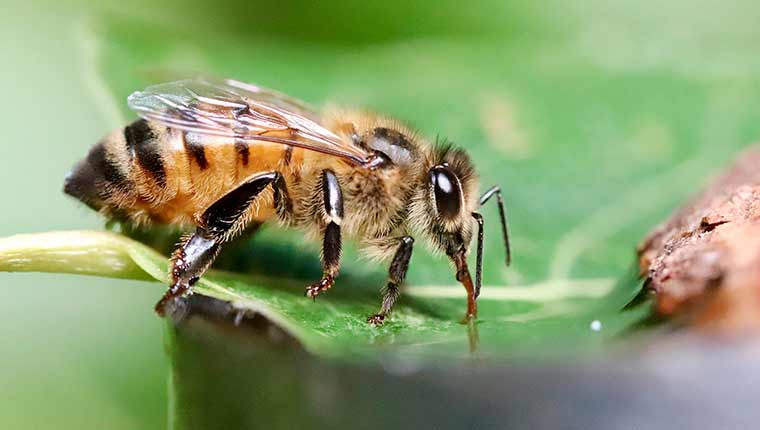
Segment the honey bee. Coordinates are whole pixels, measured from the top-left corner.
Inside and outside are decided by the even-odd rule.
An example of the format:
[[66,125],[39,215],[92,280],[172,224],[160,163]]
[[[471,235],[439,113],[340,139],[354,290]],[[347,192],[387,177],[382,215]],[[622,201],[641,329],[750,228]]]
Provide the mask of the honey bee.
[[[128,105],[142,118],[104,137],[66,177],[63,191],[110,218],[137,224],[163,224],[195,228],[194,233],[184,236],[171,258],[170,286],[154,309],[162,316],[168,303],[188,292],[214,261],[222,245],[252,226],[274,219],[282,225],[302,230],[308,238],[322,240],[321,260],[323,272],[321,279],[306,288],[306,296],[313,298],[331,288],[339,272],[343,237],[356,240],[369,258],[390,261],[388,281],[383,290],[379,311],[367,319],[370,324],[383,324],[398,299],[417,235],[427,238],[432,250],[448,255],[467,294],[467,317],[475,318],[481,283],[483,243],[483,217],[476,211],[493,196],[497,197],[508,266],[511,259],[506,218],[500,187],[494,186],[479,198],[475,168],[466,152],[444,141],[429,142],[395,119],[364,111],[341,109],[315,110],[303,102],[268,89],[228,79],[198,78],[151,86],[128,97]],[[466,260],[477,225],[476,283],[472,282]]]

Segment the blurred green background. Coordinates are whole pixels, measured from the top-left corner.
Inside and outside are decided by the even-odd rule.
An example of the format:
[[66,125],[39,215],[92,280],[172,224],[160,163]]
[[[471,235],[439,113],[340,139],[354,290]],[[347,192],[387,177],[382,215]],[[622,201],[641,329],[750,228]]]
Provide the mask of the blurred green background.
[[[230,76],[251,78],[319,104],[327,97],[347,103],[365,104],[413,121],[426,132],[476,139],[493,144],[500,157],[476,160],[489,172],[499,171],[501,158],[511,161],[497,179],[510,188],[520,266],[540,267],[523,275],[486,266],[486,278],[507,281],[538,281],[557,273],[583,277],[617,276],[631,261],[634,242],[742,147],[760,136],[760,8],[751,1],[729,2],[496,2],[357,2],[342,0],[335,2],[129,2],[2,2],[3,106],[0,110],[3,155],[0,235],[61,229],[101,228],[103,221],[59,192],[64,173],[107,131],[122,124],[123,110],[103,76],[139,74],[150,81],[152,70],[132,71],[119,61],[143,51],[162,54],[158,72],[211,71]],[[163,352],[161,322],[149,311],[159,293],[154,284],[57,275],[1,274],[0,428],[160,428],[165,426],[167,362]],[[545,251],[557,245],[569,249],[569,261],[558,260],[549,268]],[[163,34],[177,49],[150,48],[150,35]],[[585,221],[587,226],[557,244],[558,235]],[[420,263],[411,279],[433,278]],[[287,68],[291,54],[310,67]],[[402,103],[412,96],[427,100],[419,105]],[[119,98],[136,88],[116,88]],[[153,59],[147,53],[139,62],[150,65]]]
[[[162,322],[149,311],[158,293],[154,284],[136,282],[41,274],[4,274],[0,279],[0,352],[0,429],[99,428],[124,429],[165,427],[167,362],[162,347]],[[0,110],[2,137],[2,221],[0,235],[56,229],[87,228],[101,229],[103,223],[95,214],[75,204],[61,193],[61,181],[66,172],[105,131],[118,125],[97,105],[100,94],[87,80],[96,72],[88,57],[89,42],[82,38],[81,21],[91,11],[83,3],[63,2],[16,2],[1,4],[0,31],[3,63],[2,90],[6,102]]]

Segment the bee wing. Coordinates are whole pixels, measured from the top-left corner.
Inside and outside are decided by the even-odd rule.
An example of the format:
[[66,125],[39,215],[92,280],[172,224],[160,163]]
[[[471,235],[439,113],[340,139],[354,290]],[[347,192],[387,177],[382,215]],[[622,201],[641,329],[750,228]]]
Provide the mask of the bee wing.
[[320,124],[320,115],[306,103],[275,91],[229,79],[197,78],[150,86],[129,96],[128,106],[145,119],[163,124],[170,127],[200,134],[241,139],[251,142],[274,142],[315,151],[343,158],[357,164],[365,164],[372,158],[366,151],[341,138]]

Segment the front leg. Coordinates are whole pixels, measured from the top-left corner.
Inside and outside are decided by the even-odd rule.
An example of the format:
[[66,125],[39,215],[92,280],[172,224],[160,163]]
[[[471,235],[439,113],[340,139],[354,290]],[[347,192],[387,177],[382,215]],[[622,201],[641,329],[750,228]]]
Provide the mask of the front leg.
[[341,252],[341,232],[340,227],[343,217],[343,199],[340,185],[336,176],[331,170],[323,170],[322,175],[322,197],[324,209],[324,216],[326,223],[321,254],[323,274],[321,280],[307,287],[305,296],[315,299],[318,294],[331,288],[339,272]]
[[399,289],[405,278],[408,268],[413,249],[414,239],[410,236],[404,236],[401,239],[393,259],[389,268],[389,280],[383,292],[383,295],[380,312],[369,317],[368,322],[374,325],[382,325],[385,319],[391,312],[400,294]]

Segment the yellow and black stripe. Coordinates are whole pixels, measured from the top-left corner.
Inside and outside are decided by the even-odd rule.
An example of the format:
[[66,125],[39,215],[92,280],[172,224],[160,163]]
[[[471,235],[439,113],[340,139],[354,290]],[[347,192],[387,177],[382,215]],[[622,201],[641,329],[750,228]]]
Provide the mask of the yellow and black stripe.
[[127,152],[130,156],[130,160],[135,160],[139,166],[149,174],[156,182],[160,187],[166,187],[166,173],[162,159],[160,149],[161,143],[158,138],[158,134],[153,129],[154,126],[144,119],[140,119],[125,127],[123,133]]
[[[64,192],[75,197],[95,209],[111,214],[118,209],[126,209],[140,200],[154,200],[153,195],[167,187],[167,172],[162,151],[162,133],[166,134],[165,127],[140,119],[118,131],[108,135],[92,148],[85,159],[79,162],[67,176],[64,185]],[[151,182],[147,190],[146,182]]]
[[303,157],[295,153],[293,147],[272,143],[260,143],[253,149],[245,139],[222,138],[168,128],[164,125],[140,119],[108,135],[92,148],[86,158],[76,165],[65,181],[64,191],[110,217],[123,217],[139,223],[148,222],[188,224],[194,222],[195,215],[252,175],[260,172],[284,170],[284,174],[297,179],[300,174],[299,162]]

